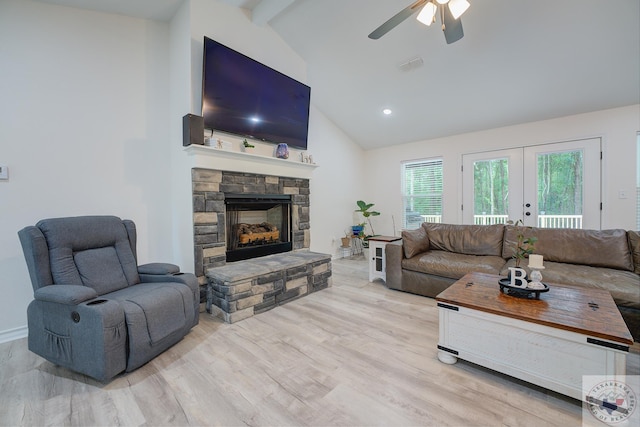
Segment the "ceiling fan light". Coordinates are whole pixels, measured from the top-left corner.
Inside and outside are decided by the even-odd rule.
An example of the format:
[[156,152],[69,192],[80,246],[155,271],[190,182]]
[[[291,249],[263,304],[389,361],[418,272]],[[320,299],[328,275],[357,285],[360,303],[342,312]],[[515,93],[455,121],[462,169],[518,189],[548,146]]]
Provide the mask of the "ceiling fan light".
[[442,5],[446,4],[446,3],[450,1],[448,0],[436,0],[437,2],[438,3]]
[[430,0],[423,8],[418,15],[416,19],[425,25],[430,26],[434,21],[435,15],[437,11],[437,6],[433,3]]
[[464,0],[450,0],[448,6],[454,19],[457,19],[469,8],[470,4],[468,1]]

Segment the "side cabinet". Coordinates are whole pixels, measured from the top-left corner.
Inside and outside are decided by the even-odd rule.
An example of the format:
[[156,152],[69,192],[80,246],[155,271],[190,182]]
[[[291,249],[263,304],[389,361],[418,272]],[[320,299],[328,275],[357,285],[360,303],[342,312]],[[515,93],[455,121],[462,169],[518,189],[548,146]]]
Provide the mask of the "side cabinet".
[[402,239],[400,237],[392,236],[375,236],[368,239],[369,245],[369,280],[370,282],[378,278],[386,281],[386,264],[385,247],[387,243]]

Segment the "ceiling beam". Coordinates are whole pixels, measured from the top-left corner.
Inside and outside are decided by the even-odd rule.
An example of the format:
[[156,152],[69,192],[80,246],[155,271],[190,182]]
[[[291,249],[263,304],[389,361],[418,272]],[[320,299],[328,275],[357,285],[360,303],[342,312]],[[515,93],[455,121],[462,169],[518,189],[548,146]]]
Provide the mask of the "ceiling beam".
[[252,9],[252,22],[260,26],[265,25],[279,14],[285,9],[292,4],[296,0],[261,0],[259,4]]

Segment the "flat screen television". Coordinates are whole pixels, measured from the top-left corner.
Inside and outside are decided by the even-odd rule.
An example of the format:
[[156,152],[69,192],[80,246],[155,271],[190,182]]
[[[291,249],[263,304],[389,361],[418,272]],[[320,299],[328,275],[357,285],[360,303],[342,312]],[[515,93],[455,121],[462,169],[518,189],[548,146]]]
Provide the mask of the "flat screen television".
[[272,143],[285,143],[294,148],[307,149],[307,143],[310,99],[310,87],[287,76],[228,47],[204,36],[202,112],[205,128]]

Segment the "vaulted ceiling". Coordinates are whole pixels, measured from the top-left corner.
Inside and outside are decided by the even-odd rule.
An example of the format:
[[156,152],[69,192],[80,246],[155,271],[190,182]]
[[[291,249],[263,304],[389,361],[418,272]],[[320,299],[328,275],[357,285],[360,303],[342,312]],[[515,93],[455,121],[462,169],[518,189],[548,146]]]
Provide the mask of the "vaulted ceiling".
[[[448,46],[438,25],[424,26],[412,16],[379,40],[370,40],[367,35],[394,14],[411,4],[414,0],[219,0],[225,3],[251,10],[254,23],[270,25],[306,62],[313,103],[358,144],[366,149],[434,138],[640,103],[640,2],[636,0],[518,0],[470,0],[471,7],[461,16],[465,37]],[[40,0],[48,2],[160,20],[169,20],[183,0]],[[381,112],[387,107],[394,112],[387,116]],[[410,62],[416,66],[400,67]]]

